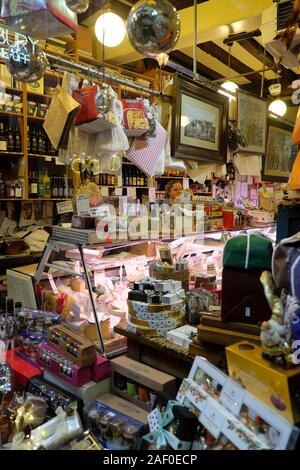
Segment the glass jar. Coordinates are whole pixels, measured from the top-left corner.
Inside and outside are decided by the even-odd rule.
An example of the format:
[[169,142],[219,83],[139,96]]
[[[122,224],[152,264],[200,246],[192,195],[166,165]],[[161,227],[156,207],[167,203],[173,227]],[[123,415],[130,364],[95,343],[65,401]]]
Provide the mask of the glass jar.
[[129,450],[133,450],[137,448],[137,443],[138,429],[133,425],[127,425],[123,430],[124,444],[125,448]]
[[121,418],[115,417],[117,418],[112,419],[111,422],[112,439],[113,445],[116,449],[120,449],[123,448],[124,442],[123,436],[124,422]]
[[15,112],[21,114],[23,109],[22,99],[21,96],[17,95],[15,95],[14,98],[14,106]]
[[37,112],[37,106],[36,102],[30,101],[28,103],[28,111],[27,109],[28,116],[34,116],[32,117],[36,116]]
[[48,105],[44,103],[40,103],[37,109],[37,111],[38,117],[45,118],[45,117],[47,113]]

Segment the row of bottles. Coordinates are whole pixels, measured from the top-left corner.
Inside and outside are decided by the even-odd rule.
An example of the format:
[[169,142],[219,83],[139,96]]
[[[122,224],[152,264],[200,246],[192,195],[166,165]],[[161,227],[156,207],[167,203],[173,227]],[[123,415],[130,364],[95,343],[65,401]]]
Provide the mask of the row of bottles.
[[69,198],[73,197],[74,192],[72,179],[65,176],[61,177],[56,176],[50,177],[46,168],[37,172],[33,171],[29,173],[29,194],[30,198]]
[[18,128],[17,124],[13,124],[10,122],[4,121],[0,121],[0,151],[15,152],[22,152],[22,143],[21,134]]
[[115,186],[117,183],[117,176],[111,174],[102,173],[94,176],[94,181],[97,185],[104,186]]
[[28,153],[33,154],[41,155],[56,156],[57,152],[51,143],[49,139],[42,126],[36,125],[32,125],[27,127],[27,147]]
[[19,180],[15,180],[11,179],[4,181],[2,174],[0,172],[0,197],[1,199],[6,198],[23,198],[23,185],[21,181]]
[[123,186],[127,187],[130,186],[143,187],[147,187],[147,178],[146,176],[141,170],[134,166],[127,165],[123,165],[122,170]]

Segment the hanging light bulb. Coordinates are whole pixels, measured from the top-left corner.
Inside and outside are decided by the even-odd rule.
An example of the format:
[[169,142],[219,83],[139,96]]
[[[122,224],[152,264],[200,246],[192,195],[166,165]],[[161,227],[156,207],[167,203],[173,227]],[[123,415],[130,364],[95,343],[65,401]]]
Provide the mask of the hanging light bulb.
[[[218,90],[219,93],[229,98],[229,101],[235,101],[235,96],[234,96],[239,88],[237,84],[231,81],[227,81],[221,84],[221,89]],[[226,89],[228,92],[228,93],[225,91]],[[224,90],[224,91],[222,90],[223,88]]]
[[277,100],[272,101],[269,106],[269,112],[276,116],[277,117],[282,117],[286,114],[287,110],[287,107],[284,101],[280,99],[275,99]]
[[111,9],[110,4],[108,4],[105,9],[104,13],[99,16],[95,24],[95,32],[96,36],[100,43],[107,47],[115,47],[123,42],[126,32],[125,24],[122,18],[115,13]]
[[160,67],[163,67],[167,65],[169,59],[169,55],[166,53],[161,53],[157,55],[156,54],[156,59]]

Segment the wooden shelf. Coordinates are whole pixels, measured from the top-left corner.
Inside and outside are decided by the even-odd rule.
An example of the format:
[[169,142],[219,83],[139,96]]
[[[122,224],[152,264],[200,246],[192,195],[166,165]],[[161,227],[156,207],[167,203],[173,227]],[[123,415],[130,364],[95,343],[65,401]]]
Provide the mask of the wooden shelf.
[[188,177],[178,176],[154,176],[154,178],[159,179],[189,179]]
[[58,158],[58,156],[45,155],[37,154],[33,154],[29,153],[28,155],[29,157],[38,158],[52,158],[50,159],[54,158]]
[[27,120],[30,120],[43,122],[45,119],[45,118],[35,116],[31,116],[27,115]]
[[0,198],[0,202],[3,201],[23,201],[26,199],[22,198]]
[[23,94],[23,90],[20,90],[16,88],[11,87],[4,85],[3,84],[3,88],[5,89],[5,92],[8,92],[12,94]]
[[34,201],[39,201],[37,202],[44,201],[65,201],[73,199],[71,198],[30,198],[25,200]]
[[37,97],[49,99],[52,99],[53,96],[52,95],[40,94],[35,92],[27,91],[27,95],[31,95]]
[[21,152],[14,152],[4,151],[0,151],[0,156],[14,156],[21,157],[21,158],[25,155]]
[[7,116],[13,116],[22,117],[24,116],[23,113],[19,113],[9,112],[1,110],[0,111],[0,115]]

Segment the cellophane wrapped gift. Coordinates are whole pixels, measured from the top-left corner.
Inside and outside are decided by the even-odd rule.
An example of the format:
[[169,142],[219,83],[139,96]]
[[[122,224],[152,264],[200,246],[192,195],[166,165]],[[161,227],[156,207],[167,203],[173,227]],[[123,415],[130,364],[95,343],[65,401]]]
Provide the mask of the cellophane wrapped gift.
[[77,17],[76,13],[69,9],[64,0],[28,0],[25,2],[17,0],[2,1],[1,15],[11,27],[26,33],[35,38],[40,39],[45,39],[49,37],[76,32],[78,28]]
[[74,407],[65,413],[60,407],[56,410],[57,416],[32,431],[29,438],[25,437],[24,433],[18,433],[6,447],[10,450],[36,450],[40,449],[51,450],[60,450],[65,444],[74,439],[83,433],[83,427],[79,415]]

